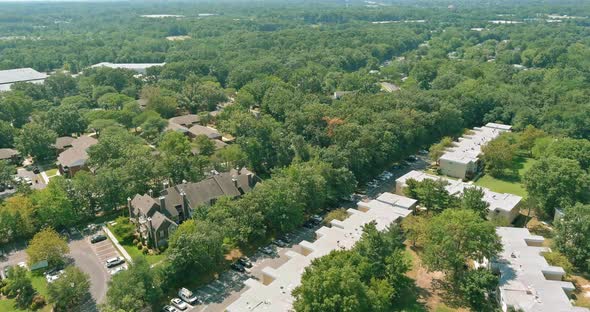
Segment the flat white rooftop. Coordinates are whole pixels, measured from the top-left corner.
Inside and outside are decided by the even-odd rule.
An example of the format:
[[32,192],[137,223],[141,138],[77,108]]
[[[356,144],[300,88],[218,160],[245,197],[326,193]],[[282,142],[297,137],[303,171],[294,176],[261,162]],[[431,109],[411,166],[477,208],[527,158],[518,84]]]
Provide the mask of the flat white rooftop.
[[444,154],[438,159],[445,160],[466,164],[477,161],[479,156],[481,153],[481,148],[490,141],[496,138],[503,132],[510,131],[512,126],[495,123],[489,123],[485,125],[486,126],[473,128],[470,132],[462,137],[456,142],[454,142],[454,146],[448,148]]
[[[434,175],[419,171],[414,170],[395,180],[397,185],[405,186],[407,180],[412,179],[416,180],[419,182],[426,179],[435,180],[442,180],[447,182],[445,189],[452,195],[459,196],[462,194],[465,188],[470,188],[475,187],[475,185],[444,177]],[[489,211],[499,211],[511,212],[522,199],[520,196],[506,193],[500,193],[494,192],[486,188],[477,186],[484,191],[484,199],[489,205]]]
[[585,308],[572,306],[566,293],[575,290],[573,283],[561,281],[561,278],[565,273],[561,267],[550,266],[540,253],[549,249],[541,246],[544,237],[529,234],[528,229],[522,228],[499,227],[495,230],[501,238],[504,249],[499,256],[492,264],[493,268],[499,270],[501,274],[499,288],[504,312],[511,307],[515,310],[526,312],[589,312],[590,310]]
[[47,74],[39,72],[31,68],[17,68],[19,69],[0,70],[0,85],[6,84],[10,84],[18,82],[24,82],[42,80],[47,78],[48,76]]
[[144,70],[151,67],[158,66],[163,66],[166,64],[164,63],[117,63],[103,62],[91,66],[92,68],[101,67],[108,67],[118,69],[142,70]]
[[[304,252],[300,253],[293,251],[287,252],[288,261],[276,269],[267,266],[261,271],[273,281],[264,283],[252,278],[245,282],[249,288],[234,302],[225,310],[230,312],[271,311],[282,312],[291,310],[294,299],[290,293],[301,283],[301,277],[306,267],[310,265],[312,260],[328,254],[333,250],[342,249],[347,250],[353,247],[362,235],[362,227],[369,222],[375,221],[379,230],[383,230],[395,221],[406,216],[411,213],[410,207],[395,206],[376,200],[368,202],[358,202],[359,209],[348,209],[349,217],[343,221],[333,220],[330,227],[322,227],[316,233],[317,239],[312,243],[305,240],[300,244]],[[403,199],[395,202],[402,206]],[[403,197],[396,195],[392,197]]]

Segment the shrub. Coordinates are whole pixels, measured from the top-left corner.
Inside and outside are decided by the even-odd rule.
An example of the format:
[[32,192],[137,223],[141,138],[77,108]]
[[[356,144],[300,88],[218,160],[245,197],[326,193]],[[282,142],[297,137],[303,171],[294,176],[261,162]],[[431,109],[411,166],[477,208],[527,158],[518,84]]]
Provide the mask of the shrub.
[[143,245],[141,242],[138,242],[136,245],[139,250],[142,250],[144,246]]
[[142,250],[142,252],[144,255],[148,254],[149,250],[147,246],[144,246]]
[[120,217],[116,219],[116,225],[113,226],[113,231],[118,238],[123,242],[130,242],[133,240],[135,233],[135,225],[132,223],[130,221],[127,217]]
[[46,301],[44,297],[41,295],[38,294],[34,296],[31,304],[30,307],[31,310],[36,310],[41,308],[46,305]]
[[565,271],[566,273],[570,274],[573,270],[573,266],[567,258],[567,257],[558,251],[550,251],[552,252],[547,252],[543,253],[543,255],[549,264],[553,266],[558,266],[562,267]]
[[133,241],[133,244],[136,245],[140,242],[139,241],[136,237]]

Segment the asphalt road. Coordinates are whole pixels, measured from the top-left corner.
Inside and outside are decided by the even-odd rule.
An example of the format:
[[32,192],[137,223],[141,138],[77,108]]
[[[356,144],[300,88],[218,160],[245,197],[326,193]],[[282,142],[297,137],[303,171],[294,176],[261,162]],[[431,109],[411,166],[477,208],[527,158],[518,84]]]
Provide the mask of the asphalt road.
[[[105,298],[107,290],[107,285],[110,275],[105,268],[103,259],[99,256],[100,252],[96,253],[89,241],[88,236],[72,237],[68,244],[70,249],[69,257],[73,259],[75,265],[89,275],[91,284],[90,292],[95,303],[102,303]],[[20,246],[8,252],[4,257],[0,258],[0,270],[7,266],[13,266],[22,261],[27,262],[27,256],[25,250],[25,246]],[[88,306],[89,310],[84,311],[93,311],[92,307]],[[110,244],[109,240],[106,241]]]

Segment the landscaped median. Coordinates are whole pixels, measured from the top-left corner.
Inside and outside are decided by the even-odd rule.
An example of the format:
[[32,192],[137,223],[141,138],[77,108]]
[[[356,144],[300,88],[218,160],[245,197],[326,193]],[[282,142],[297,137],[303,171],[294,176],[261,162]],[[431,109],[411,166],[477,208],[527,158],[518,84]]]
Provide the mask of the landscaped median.
[[[127,256],[132,259],[138,257],[145,257],[146,261],[151,265],[155,265],[165,260],[165,253],[158,253],[139,242],[135,235],[135,226],[131,223],[127,217],[119,217],[105,228],[105,232],[110,236],[109,231],[115,239],[113,242],[117,248],[121,248],[126,252],[120,251],[127,259]],[[118,243],[114,243],[116,239]]]

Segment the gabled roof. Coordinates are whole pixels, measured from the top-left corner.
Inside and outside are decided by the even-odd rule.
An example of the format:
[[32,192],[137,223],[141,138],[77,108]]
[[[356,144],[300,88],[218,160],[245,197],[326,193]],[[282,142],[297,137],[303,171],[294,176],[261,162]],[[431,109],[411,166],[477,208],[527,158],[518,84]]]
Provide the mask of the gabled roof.
[[189,114],[187,115],[179,116],[168,119],[170,123],[174,123],[182,126],[189,127],[199,122],[201,118],[197,115],[193,114]]
[[86,162],[88,158],[87,150],[89,147],[98,143],[98,141],[92,137],[86,135],[75,139],[71,143],[72,147],[71,147],[59,154],[57,159],[59,164],[60,164],[64,167],[74,167],[83,166]]
[[64,136],[62,137],[58,137],[54,145],[55,148],[61,150],[65,148],[73,146],[72,145],[72,143],[75,139],[72,137],[68,136]]
[[148,195],[140,195],[138,194],[132,199],[131,204],[133,211],[134,215],[136,216],[140,213],[145,216],[150,217],[159,209],[159,205],[153,198]]
[[17,150],[8,148],[0,148],[0,160],[4,160],[9,159],[20,154]]
[[151,224],[154,230],[158,231],[158,230],[166,228],[172,226],[176,226],[176,223],[163,214],[157,211],[156,211],[151,218]]
[[201,135],[205,135],[211,139],[218,139],[222,137],[220,133],[216,130],[215,129],[199,125],[195,125],[191,127],[190,126],[189,130],[192,134],[196,136]]

